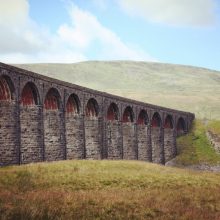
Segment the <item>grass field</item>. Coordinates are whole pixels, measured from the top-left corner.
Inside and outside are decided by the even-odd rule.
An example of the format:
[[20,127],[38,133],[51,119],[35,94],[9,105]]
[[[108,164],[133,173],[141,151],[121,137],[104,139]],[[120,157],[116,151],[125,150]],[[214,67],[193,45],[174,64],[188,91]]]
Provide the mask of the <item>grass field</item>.
[[[35,220],[46,219],[128,219],[185,220],[219,220],[220,212],[220,173],[214,173],[189,170],[162,166],[150,163],[135,161],[90,161],[83,160],[79,161],[64,161],[49,163],[43,163],[0,168],[0,219],[37,219]],[[177,158],[178,165],[187,165],[203,163],[216,164],[220,163],[220,156],[216,154],[209,144],[205,135],[206,126],[199,121],[196,121],[191,133],[178,139],[178,150],[180,154]]]
[[61,162],[36,164],[17,167],[0,168],[0,211],[1,219],[155,219],[160,220],[179,219],[218,220],[220,215],[220,174],[195,172],[187,170],[166,167],[149,163],[133,161],[63,161]]
[[18,65],[19,67],[30,70],[55,78],[109,93],[167,107],[188,111],[195,113],[197,118],[217,119],[220,120],[220,72],[197,67],[158,63],[124,61],[104,62],[91,61],[72,64],[34,64]]

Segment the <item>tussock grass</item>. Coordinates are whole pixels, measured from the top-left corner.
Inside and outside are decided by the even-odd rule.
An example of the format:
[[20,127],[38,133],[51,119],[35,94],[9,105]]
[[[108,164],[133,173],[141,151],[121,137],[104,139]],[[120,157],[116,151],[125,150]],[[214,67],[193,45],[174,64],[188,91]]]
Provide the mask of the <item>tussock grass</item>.
[[[185,165],[206,164],[213,165],[220,164],[220,155],[216,153],[214,149],[211,145],[206,135],[207,127],[203,122],[199,120],[195,120],[193,123],[192,130],[187,135],[177,138],[177,142],[178,152],[179,156],[177,156],[175,162],[176,160],[177,165]],[[216,131],[218,131],[220,123],[220,122],[216,121],[212,122],[212,120],[208,125],[208,127]]]
[[220,136],[220,121],[218,120],[212,120],[211,122],[210,120],[207,126],[207,129],[213,133],[214,134],[216,134]]
[[166,167],[149,163],[134,161],[63,161],[59,162],[46,163],[0,168],[0,219],[154,219],[163,220],[176,219],[180,220],[191,219],[203,219],[210,220],[219,219],[220,213],[220,174],[192,171],[175,168]]

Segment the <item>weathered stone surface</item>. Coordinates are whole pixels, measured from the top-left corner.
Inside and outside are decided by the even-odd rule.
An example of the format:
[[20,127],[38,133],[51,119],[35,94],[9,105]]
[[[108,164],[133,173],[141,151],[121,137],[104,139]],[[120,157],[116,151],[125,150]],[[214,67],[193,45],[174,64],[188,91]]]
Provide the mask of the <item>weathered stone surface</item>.
[[122,144],[121,127],[121,123],[118,121],[108,121],[107,124],[106,132],[107,134],[107,150],[108,148],[107,157],[109,159],[122,159]]
[[86,155],[86,159],[101,159],[101,131],[99,125],[100,124],[98,118],[94,117],[92,118],[86,118],[85,123],[85,139]]
[[18,150],[19,145],[17,131],[16,115],[17,113],[16,107],[14,102],[2,101],[0,101],[0,165],[18,164],[19,162],[19,154]]
[[20,106],[20,116],[21,136],[21,163],[26,164],[24,163],[39,162],[43,160],[43,137],[41,119],[41,111],[39,107],[34,105],[35,106]]
[[159,163],[163,164],[164,162],[164,155],[163,144],[161,128],[159,127],[152,127],[151,133],[152,149],[152,161],[155,163]]
[[146,125],[138,125],[137,128],[138,137],[137,135],[138,147],[138,160],[149,161],[150,163],[151,159],[151,143],[149,129]]
[[67,159],[83,159],[84,157],[84,139],[83,134],[84,136],[83,129],[83,117],[77,114],[67,114],[66,117],[66,137],[67,155]]
[[135,127],[134,123],[130,122],[127,122],[122,124],[123,132],[123,159],[130,160],[136,160],[137,158],[137,149],[136,142],[135,131]]
[[176,156],[176,143],[175,139],[176,140],[175,136],[174,131],[173,129],[164,129],[164,148],[165,158],[165,162],[166,162],[172,159]]
[[57,110],[45,110],[44,113],[44,134],[45,154],[45,159],[46,161],[50,161],[63,160],[65,157],[64,152],[65,154],[65,147],[63,141],[63,135],[61,117],[61,113]]

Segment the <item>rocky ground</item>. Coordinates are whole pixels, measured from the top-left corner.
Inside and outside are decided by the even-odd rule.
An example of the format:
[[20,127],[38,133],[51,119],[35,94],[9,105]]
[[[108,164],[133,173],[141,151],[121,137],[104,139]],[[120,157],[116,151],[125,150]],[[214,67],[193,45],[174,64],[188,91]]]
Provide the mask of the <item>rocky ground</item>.
[[187,165],[187,166],[176,164],[175,157],[174,159],[169,161],[164,165],[166,166],[177,167],[185,169],[195,170],[204,171],[216,172],[220,172],[220,164],[218,165],[203,164]]

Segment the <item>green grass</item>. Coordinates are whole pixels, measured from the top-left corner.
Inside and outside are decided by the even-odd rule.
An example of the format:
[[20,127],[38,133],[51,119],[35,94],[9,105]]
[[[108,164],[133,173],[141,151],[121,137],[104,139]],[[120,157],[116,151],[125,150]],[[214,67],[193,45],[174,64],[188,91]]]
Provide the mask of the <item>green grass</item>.
[[[193,126],[191,132],[184,136],[177,138],[177,142],[178,152],[179,156],[176,157],[176,162],[178,165],[182,165],[184,166],[188,165],[203,164],[209,164],[211,165],[220,164],[220,155],[216,153],[212,146],[207,138],[206,133],[207,128],[205,124],[202,122],[198,120],[194,121]],[[210,122],[209,127],[211,126],[213,122]],[[219,124],[219,122],[214,122],[214,124]]]
[[150,103],[195,113],[197,118],[220,119],[220,72],[197,67],[186,66],[158,63],[125,61],[100,62],[93,61],[70,64],[34,64],[18,65],[19,67],[31,70],[55,78],[91,88],[94,89]]
[[184,220],[188,219],[209,220],[217,220],[220,215],[220,174],[192,171],[175,168],[171,168],[149,163],[133,161],[60,161],[62,162],[34,164],[17,167],[15,166],[0,169],[0,219],[111,219],[146,219],[169,220],[173,219]]
[[213,133],[214,134],[220,135],[220,121],[216,120],[212,120],[214,121],[210,121],[207,126],[207,129]]

